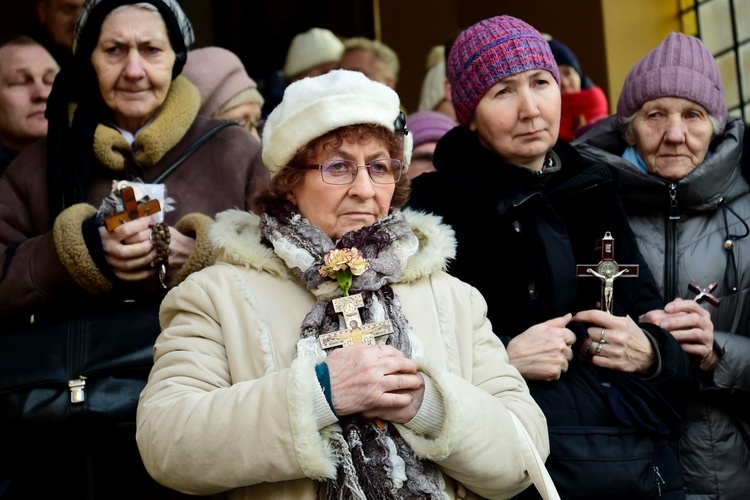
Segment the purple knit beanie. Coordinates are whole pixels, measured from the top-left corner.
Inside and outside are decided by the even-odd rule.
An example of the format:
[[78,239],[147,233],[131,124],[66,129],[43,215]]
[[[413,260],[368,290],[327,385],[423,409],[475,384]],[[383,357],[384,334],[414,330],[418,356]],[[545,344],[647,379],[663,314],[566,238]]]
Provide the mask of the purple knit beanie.
[[408,114],[406,118],[406,123],[408,128],[413,134],[413,146],[416,147],[429,142],[436,142],[445,134],[457,125],[452,119],[445,114],[433,111],[426,110]]
[[447,68],[448,78],[452,87],[452,99],[458,120],[461,125],[468,127],[473,112],[480,100],[492,86],[507,77],[532,69],[544,69],[551,73],[559,85],[560,81],[558,66],[552,54],[549,44],[539,31],[520,19],[505,15],[482,20],[464,31],[456,38],[449,54]]
[[617,115],[621,120],[634,114],[648,101],[663,97],[676,97],[688,99],[704,107],[709,114],[720,120],[720,133],[725,127],[728,112],[724,97],[723,82],[716,62],[712,55],[698,38],[679,33],[673,32],[660,44],[634,65],[627,75],[617,106]]

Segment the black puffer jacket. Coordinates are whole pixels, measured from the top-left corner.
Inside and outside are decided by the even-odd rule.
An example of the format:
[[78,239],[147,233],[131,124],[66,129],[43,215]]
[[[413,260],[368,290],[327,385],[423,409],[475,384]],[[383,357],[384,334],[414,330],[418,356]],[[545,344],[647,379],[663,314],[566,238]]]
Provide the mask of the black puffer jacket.
[[[506,341],[530,327],[554,317],[594,308],[601,297],[601,282],[593,278],[576,278],[576,264],[595,264],[601,259],[600,240],[609,231],[615,239],[615,258],[619,264],[641,264],[639,277],[614,281],[615,314],[635,317],[663,305],[652,276],[637,250],[636,242],[616,193],[617,178],[607,164],[584,161],[571,146],[560,141],[553,150],[555,165],[541,174],[507,163],[480,144],[472,132],[459,127],[449,132],[439,143],[435,153],[436,173],[419,176],[414,182],[411,206],[439,214],[454,227],[458,241],[457,258],[448,271],[478,288],[488,301],[489,317],[497,334]],[[551,441],[551,454],[546,464],[563,498],[673,498],[683,498],[680,468],[669,442],[679,433],[679,414],[690,379],[689,361],[671,336],[653,325],[642,325],[657,349],[661,369],[648,381],[628,374],[598,368],[578,356],[558,382],[528,382],[533,395],[547,416]],[[568,325],[581,339],[585,334],[585,325],[572,322]],[[623,417],[623,407],[633,411],[645,424]],[[537,495],[531,487],[526,493],[532,499]]]

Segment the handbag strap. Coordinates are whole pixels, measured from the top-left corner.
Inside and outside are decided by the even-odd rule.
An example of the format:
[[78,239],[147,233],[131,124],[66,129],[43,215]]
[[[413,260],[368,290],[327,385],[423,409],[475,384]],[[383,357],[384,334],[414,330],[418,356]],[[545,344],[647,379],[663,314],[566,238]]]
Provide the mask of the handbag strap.
[[521,443],[523,450],[523,460],[527,471],[537,489],[544,500],[560,500],[560,497],[546,467],[537,450],[529,434],[523,426],[518,418],[511,412],[509,412],[518,433],[521,438]]
[[207,131],[202,136],[183,152],[183,154],[176,160],[160,175],[153,181],[154,185],[160,183],[167,177],[187,159],[191,155],[210,139],[224,129],[230,126],[239,126],[238,122],[230,121],[222,121]]

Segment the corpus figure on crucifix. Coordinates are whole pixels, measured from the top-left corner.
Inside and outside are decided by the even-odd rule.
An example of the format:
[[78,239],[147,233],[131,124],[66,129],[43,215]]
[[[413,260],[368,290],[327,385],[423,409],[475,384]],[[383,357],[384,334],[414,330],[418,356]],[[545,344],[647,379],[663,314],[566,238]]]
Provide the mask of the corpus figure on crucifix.
[[638,277],[639,265],[619,265],[614,259],[614,239],[610,232],[606,232],[601,242],[601,249],[602,255],[601,260],[596,266],[592,265],[576,265],[577,277],[584,277],[593,276],[600,279],[602,283],[601,304],[601,309],[611,314],[613,309],[613,296],[614,280],[620,277]]

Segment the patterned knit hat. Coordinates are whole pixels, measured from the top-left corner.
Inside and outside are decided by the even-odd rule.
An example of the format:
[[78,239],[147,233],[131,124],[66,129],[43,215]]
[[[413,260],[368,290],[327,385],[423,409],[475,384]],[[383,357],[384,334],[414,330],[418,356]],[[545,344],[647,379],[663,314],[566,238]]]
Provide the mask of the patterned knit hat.
[[522,20],[509,16],[497,16],[479,22],[461,33],[454,42],[448,58],[448,78],[452,87],[452,99],[458,120],[464,127],[468,127],[472,114],[480,100],[492,86],[507,77],[532,69],[544,69],[551,73],[559,85],[560,81],[559,70],[548,43],[537,30]]
[[285,90],[282,101],[270,114],[264,125],[262,140],[262,160],[273,176],[289,163],[301,148],[313,140],[341,127],[360,124],[371,124],[380,125],[404,137],[404,166],[408,168],[411,157],[413,136],[406,127],[406,121],[400,108],[399,96],[395,91],[383,84],[371,80],[359,71],[334,70],[321,76],[304,78],[291,83]]
[[704,107],[709,114],[720,121],[720,132],[724,129],[728,113],[724,95],[723,82],[716,62],[712,55],[698,38],[679,33],[673,32],[660,44],[634,65],[627,75],[617,106],[617,115],[622,120],[634,114],[648,101],[663,97],[675,97],[688,99]]

